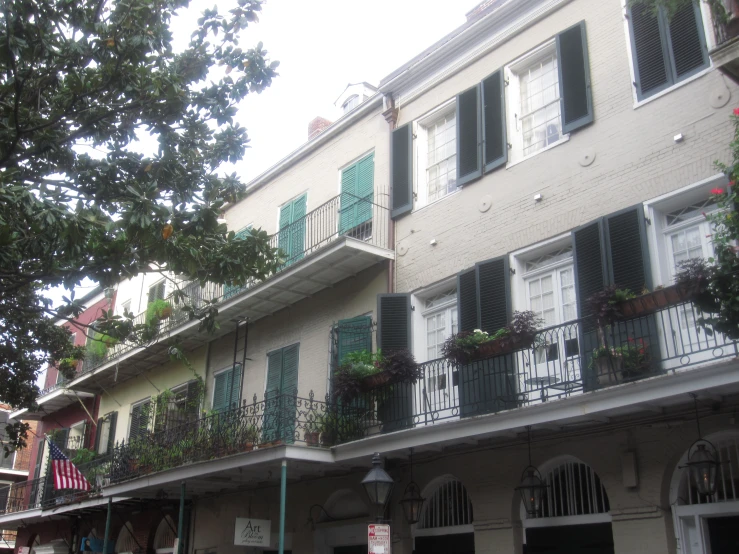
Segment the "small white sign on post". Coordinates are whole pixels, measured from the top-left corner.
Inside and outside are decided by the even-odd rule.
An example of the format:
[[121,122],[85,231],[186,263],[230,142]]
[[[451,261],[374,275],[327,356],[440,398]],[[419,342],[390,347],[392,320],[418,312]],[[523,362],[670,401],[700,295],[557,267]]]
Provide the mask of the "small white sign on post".
[[29,554],[30,550],[30,547],[25,546],[21,546],[18,550],[19,554]]
[[236,518],[234,544],[240,546],[265,547],[270,547],[270,538],[271,524],[270,520],[264,520],[249,518]]
[[368,554],[391,554],[391,542],[390,525],[382,524],[369,524],[368,529]]

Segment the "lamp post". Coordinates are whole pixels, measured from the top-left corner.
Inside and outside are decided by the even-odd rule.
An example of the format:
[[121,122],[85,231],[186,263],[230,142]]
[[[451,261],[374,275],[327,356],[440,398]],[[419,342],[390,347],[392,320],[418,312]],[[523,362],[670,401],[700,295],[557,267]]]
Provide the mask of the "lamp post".
[[[382,510],[386,504],[390,496],[394,482],[392,478],[383,469],[379,453],[375,453],[372,460],[373,467],[363,479],[362,484],[369,498],[371,503]],[[378,515],[377,518],[378,523],[382,521],[382,515]]]
[[527,426],[528,436],[528,457],[529,465],[524,469],[520,484],[515,489],[520,495],[528,516],[535,517],[540,515],[544,493],[548,487],[541,478],[540,472],[531,464],[531,426]]
[[420,495],[420,489],[413,479],[413,464],[412,457],[413,449],[410,449],[410,481],[405,490],[402,498],[400,502],[402,508],[407,522],[410,525],[417,523],[420,517],[420,512],[425,499]]

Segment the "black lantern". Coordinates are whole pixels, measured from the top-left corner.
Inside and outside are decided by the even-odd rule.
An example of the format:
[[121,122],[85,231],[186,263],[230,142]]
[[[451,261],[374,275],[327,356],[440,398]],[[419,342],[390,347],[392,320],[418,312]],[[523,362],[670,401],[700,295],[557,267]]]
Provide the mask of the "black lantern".
[[531,427],[527,425],[528,437],[528,454],[529,464],[523,471],[520,484],[515,489],[520,495],[528,516],[531,517],[536,517],[541,515],[541,510],[544,493],[548,487],[541,478],[541,474],[531,463]]
[[407,522],[410,525],[417,523],[420,517],[420,512],[424,502],[424,498],[422,498],[418,485],[414,482],[413,477],[412,449],[411,448],[410,461],[410,481],[405,490],[402,498],[400,502],[402,508]]
[[700,439],[693,444],[689,450],[688,461],[686,464],[689,470],[690,475],[699,494],[704,495],[712,495],[716,493],[717,487],[717,472],[719,464],[717,460],[718,456],[715,447],[708,441]]
[[684,467],[688,468],[690,476],[699,494],[710,496],[715,494],[717,489],[718,453],[713,444],[708,441],[701,438],[701,433],[698,408],[697,394],[690,393],[694,400],[698,440],[693,443],[688,451],[688,460]]
[[373,467],[361,482],[370,500],[374,505],[382,507],[387,503],[394,483],[393,479],[383,470],[379,453],[375,453],[372,460]]

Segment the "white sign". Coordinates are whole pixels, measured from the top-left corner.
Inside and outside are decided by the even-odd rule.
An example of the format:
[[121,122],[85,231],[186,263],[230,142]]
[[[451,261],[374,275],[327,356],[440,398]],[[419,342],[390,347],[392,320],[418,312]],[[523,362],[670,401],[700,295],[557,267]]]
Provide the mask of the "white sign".
[[270,532],[271,524],[270,520],[264,520],[249,518],[236,518],[234,544],[241,546],[266,547],[270,547]]
[[380,524],[370,524],[368,527],[368,550],[369,554],[391,554],[391,542],[390,525]]
[[30,550],[30,547],[24,546],[26,547],[19,547],[18,551],[19,553],[20,554],[29,554]]

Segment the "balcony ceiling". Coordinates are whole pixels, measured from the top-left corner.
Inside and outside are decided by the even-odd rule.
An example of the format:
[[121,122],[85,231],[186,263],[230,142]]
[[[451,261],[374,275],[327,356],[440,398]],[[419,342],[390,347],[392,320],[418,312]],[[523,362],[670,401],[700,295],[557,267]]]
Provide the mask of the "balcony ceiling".
[[[156,343],[133,349],[70,382],[68,386],[74,390],[96,393],[116,385],[143,372],[161,365],[169,360],[167,340],[177,335],[184,352],[192,351],[217,338],[233,331],[235,321],[246,317],[252,322],[273,314],[361,272],[376,264],[394,258],[394,252],[350,237],[342,238],[303,258],[262,283],[237,293],[230,299],[221,303],[217,319],[221,326],[216,334],[208,334],[199,330],[199,321],[190,321],[161,334]],[[55,395],[57,390],[40,399],[39,403]],[[47,413],[54,410],[50,404],[46,409]]]
[[41,420],[45,415],[50,414],[87,398],[94,397],[94,394],[87,392],[70,390],[66,389],[57,389],[45,396],[37,400],[38,406],[38,410],[23,409],[12,413],[10,417],[14,419],[33,420]]

